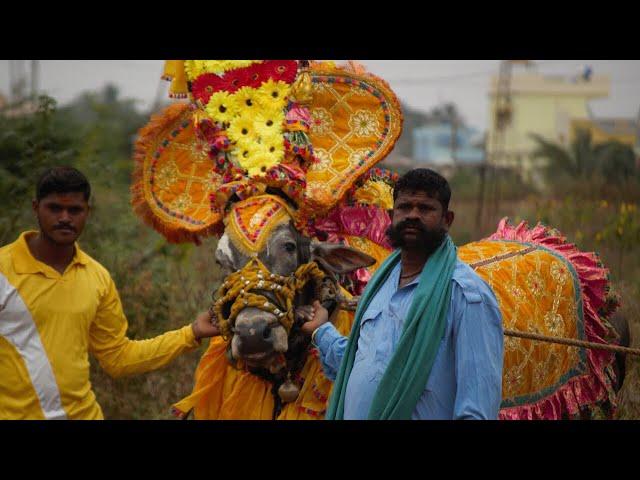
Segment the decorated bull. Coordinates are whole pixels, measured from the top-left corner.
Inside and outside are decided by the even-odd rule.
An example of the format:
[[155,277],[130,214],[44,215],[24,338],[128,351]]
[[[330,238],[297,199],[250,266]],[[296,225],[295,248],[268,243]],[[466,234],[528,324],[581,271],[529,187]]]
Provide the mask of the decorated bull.
[[[352,304],[391,248],[386,239],[395,176],[374,166],[390,152],[402,129],[402,114],[397,98],[385,82],[352,63],[345,67],[300,61],[167,61],[166,78],[171,80],[171,96],[190,98],[190,104],[174,103],[142,129],[137,142],[132,204],[139,215],[171,242],[193,241],[215,233],[219,238],[215,258],[226,277],[214,295],[211,313],[224,335],[212,340],[198,367],[193,394],[174,405],[176,414],[183,417],[192,411],[197,419],[323,419],[332,384],[324,375],[317,351],[299,328],[312,301],[319,300],[331,313],[331,319],[341,334],[348,335],[353,321]],[[615,335],[607,320],[616,305],[608,293],[607,271],[593,254],[581,252],[555,231],[540,225],[530,230],[524,223],[513,227],[505,218],[491,237],[458,248],[458,255],[492,287],[500,304],[505,329],[606,343]],[[615,407],[613,353],[601,350],[588,350],[506,336],[501,419],[573,418],[602,411],[608,416]]]

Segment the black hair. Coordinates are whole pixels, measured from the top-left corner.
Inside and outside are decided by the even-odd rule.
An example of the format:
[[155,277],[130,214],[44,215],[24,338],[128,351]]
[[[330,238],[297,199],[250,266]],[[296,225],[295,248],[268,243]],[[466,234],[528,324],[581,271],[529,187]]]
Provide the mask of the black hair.
[[53,193],[65,193],[78,192],[84,194],[84,199],[88,202],[91,192],[91,187],[86,177],[79,171],[72,167],[62,166],[47,169],[41,174],[36,185],[36,200],[39,201],[45,197]]
[[396,200],[401,191],[423,191],[431,198],[438,200],[443,207],[443,211],[447,211],[451,196],[451,190],[448,181],[442,176],[433,170],[425,168],[418,168],[408,172],[399,179],[395,186],[393,193],[393,199]]

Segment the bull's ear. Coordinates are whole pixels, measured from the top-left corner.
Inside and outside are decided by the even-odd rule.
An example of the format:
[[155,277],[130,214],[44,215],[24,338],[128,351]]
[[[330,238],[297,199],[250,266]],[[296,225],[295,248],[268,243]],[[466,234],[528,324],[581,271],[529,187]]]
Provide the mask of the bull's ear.
[[324,242],[314,242],[311,246],[311,261],[315,261],[320,265],[327,270],[337,274],[346,274],[360,268],[372,266],[376,261],[374,258],[352,247],[339,244]]

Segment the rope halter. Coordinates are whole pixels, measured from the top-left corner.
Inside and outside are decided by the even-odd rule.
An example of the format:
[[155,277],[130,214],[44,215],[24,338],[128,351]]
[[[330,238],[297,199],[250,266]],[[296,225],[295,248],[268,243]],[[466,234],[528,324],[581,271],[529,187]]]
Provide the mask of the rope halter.
[[[258,258],[253,257],[243,268],[229,275],[219,288],[214,297],[215,301],[211,308],[221,329],[223,338],[227,340],[231,337],[234,331],[236,317],[244,308],[252,307],[274,314],[289,335],[294,322],[295,296],[312,280],[316,280],[316,285],[320,285],[327,276],[318,266],[315,262],[305,263],[289,276],[282,276],[271,273]],[[277,304],[265,296],[254,292],[258,290],[263,291],[271,291],[276,299]]]

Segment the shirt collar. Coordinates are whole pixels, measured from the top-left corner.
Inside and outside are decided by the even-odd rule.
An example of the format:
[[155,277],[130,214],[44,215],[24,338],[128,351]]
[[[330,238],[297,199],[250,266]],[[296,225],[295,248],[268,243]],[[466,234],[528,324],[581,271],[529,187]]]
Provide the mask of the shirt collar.
[[[36,259],[31,252],[27,243],[27,238],[38,234],[38,231],[27,231],[22,233],[16,242],[13,257],[14,270],[19,274],[38,273],[42,273],[49,277],[55,278],[59,276],[58,272],[48,265]],[[88,257],[80,248],[77,242],[75,244],[75,253],[69,267],[76,265],[86,266],[88,262]]]

